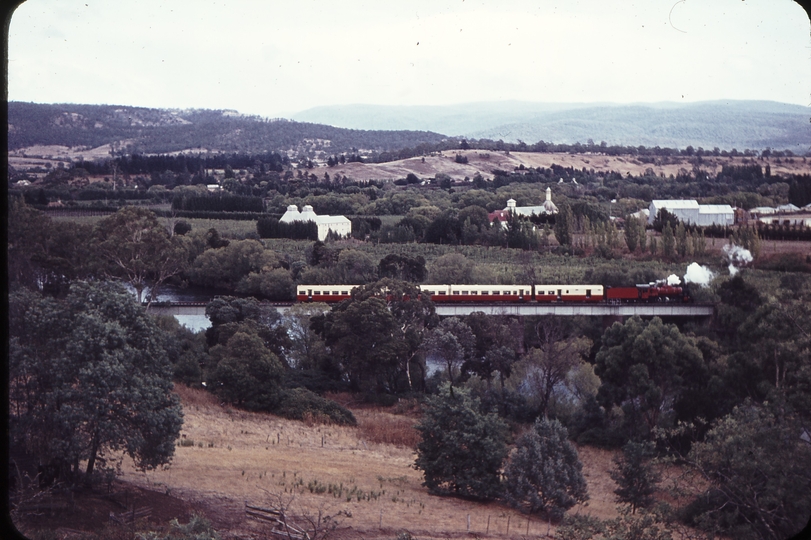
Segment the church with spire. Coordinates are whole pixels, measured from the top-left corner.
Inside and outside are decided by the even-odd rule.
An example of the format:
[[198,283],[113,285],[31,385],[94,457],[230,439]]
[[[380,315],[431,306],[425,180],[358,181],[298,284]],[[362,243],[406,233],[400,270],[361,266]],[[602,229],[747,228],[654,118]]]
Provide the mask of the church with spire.
[[558,209],[552,200],[552,196],[551,187],[546,188],[546,198],[542,205],[532,206],[524,206],[520,207],[516,206],[516,201],[512,198],[507,201],[507,206],[502,210],[496,211],[489,214],[489,218],[491,223],[496,220],[500,221],[502,225],[506,227],[507,220],[510,213],[526,216],[537,215],[536,216],[558,214]]

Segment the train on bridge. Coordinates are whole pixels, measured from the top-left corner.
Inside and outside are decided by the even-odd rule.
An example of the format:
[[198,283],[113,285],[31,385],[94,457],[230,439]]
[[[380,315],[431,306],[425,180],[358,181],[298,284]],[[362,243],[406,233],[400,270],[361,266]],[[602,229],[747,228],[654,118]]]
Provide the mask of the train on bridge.
[[[685,303],[691,301],[685,287],[670,284],[665,280],[644,284],[639,284],[632,287],[606,287],[594,284],[580,285],[565,285],[557,284],[533,285],[417,285],[422,294],[428,294],[433,302],[438,304],[459,303],[471,304],[516,303],[534,302],[541,303],[592,303],[615,304],[672,302]],[[296,290],[296,301],[301,302],[316,302],[335,303],[351,298],[351,290],[359,286],[347,285],[297,285]]]

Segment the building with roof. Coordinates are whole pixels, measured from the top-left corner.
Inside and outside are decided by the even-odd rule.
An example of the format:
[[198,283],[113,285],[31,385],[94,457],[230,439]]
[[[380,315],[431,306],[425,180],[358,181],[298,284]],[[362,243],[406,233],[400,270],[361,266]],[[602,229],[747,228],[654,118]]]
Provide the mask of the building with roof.
[[343,237],[351,235],[351,221],[344,216],[331,216],[327,215],[319,216],[315,213],[311,205],[305,205],[300,213],[296,205],[289,205],[285,213],[280,220],[280,222],[289,223],[296,221],[312,221],[317,224],[318,232],[318,239],[321,241],[325,240],[330,232]]
[[663,209],[676,216],[680,221],[704,227],[713,225],[730,226],[734,224],[734,209],[729,205],[699,205],[697,201],[693,200],[653,200],[649,207],[649,211],[648,222],[652,224],[659,211]]
[[506,227],[507,220],[510,213],[526,216],[537,215],[536,216],[557,214],[559,210],[556,205],[552,202],[551,193],[551,188],[546,188],[546,198],[542,205],[518,207],[516,205],[516,201],[512,198],[507,201],[507,206],[502,210],[496,211],[488,214],[490,222],[498,220]]

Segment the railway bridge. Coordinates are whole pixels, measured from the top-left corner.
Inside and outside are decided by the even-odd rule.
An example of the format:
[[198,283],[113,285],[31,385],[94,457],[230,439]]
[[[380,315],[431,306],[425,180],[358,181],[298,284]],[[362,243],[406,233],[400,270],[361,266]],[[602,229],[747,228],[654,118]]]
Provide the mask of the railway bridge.
[[[710,304],[689,304],[669,302],[628,304],[578,303],[544,303],[528,302],[526,303],[472,303],[436,304],[436,311],[439,316],[465,316],[475,312],[482,312],[487,315],[516,316],[539,316],[543,315],[605,317],[603,318],[620,319],[634,316],[647,317],[657,316],[662,318],[681,317],[701,318],[714,316],[714,306]],[[206,302],[175,302],[154,304],[150,308],[150,312],[157,314],[179,316],[205,316]],[[283,315],[295,303],[291,302],[262,303],[274,307]]]

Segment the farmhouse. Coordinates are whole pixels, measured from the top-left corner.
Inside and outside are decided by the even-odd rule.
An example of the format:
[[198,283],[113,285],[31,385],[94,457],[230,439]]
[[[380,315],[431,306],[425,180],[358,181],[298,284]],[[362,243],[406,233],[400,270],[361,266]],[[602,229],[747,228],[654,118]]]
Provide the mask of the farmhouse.
[[712,225],[730,226],[734,224],[734,211],[732,207],[728,205],[699,205],[697,201],[693,200],[653,200],[649,207],[649,211],[648,222],[652,224],[659,211],[664,208],[670,213],[674,215],[681,221],[704,227]]
[[296,221],[313,221],[317,224],[318,232],[318,240],[324,241],[330,232],[342,236],[349,236],[351,233],[351,221],[347,218],[343,216],[320,216],[316,215],[311,205],[305,205],[300,213],[296,205],[289,205],[285,213],[280,220],[280,222],[289,223]]

